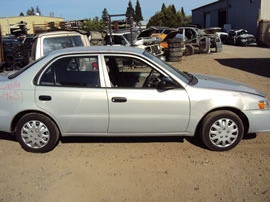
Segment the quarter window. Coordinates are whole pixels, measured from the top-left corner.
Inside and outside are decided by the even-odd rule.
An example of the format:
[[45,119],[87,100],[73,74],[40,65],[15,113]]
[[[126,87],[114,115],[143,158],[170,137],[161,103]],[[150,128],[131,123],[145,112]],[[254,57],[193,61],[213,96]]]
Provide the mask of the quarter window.
[[100,87],[99,70],[98,57],[65,57],[57,60],[51,64],[42,76],[40,80],[40,85],[52,86],[75,87]]

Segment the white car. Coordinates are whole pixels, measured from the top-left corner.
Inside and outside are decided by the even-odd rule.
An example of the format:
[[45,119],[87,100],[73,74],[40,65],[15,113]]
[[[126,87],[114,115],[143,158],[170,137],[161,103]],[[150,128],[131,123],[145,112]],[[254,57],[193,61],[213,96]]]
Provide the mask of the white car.
[[269,102],[263,93],[239,83],[221,78],[178,71],[160,59],[141,49],[121,47],[95,46],[97,47],[82,47],[62,49],[51,53],[9,76],[0,78],[0,130],[15,134],[20,144],[26,151],[35,152],[48,152],[55,147],[60,137],[71,136],[190,136],[198,134],[208,149],[219,151],[225,151],[233,148],[239,143],[245,133],[265,132],[270,131],[269,119],[270,115],[270,109]]

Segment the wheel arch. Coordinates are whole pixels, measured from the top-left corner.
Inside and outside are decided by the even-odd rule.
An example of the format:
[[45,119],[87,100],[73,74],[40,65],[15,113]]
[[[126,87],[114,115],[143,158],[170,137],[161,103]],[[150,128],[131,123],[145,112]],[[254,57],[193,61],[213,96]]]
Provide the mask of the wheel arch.
[[232,112],[236,114],[242,121],[244,126],[244,134],[248,134],[247,133],[249,129],[249,123],[248,119],[244,113],[240,110],[236,108],[230,107],[219,107],[221,108],[217,108],[213,109],[204,115],[199,122],[197,126],[195,132],[196,130],[195,134],[198,134],[199,132],[203,121],[207,115],[213,112],[219,111],[223,110]]
[[47,117],[52,121],[53,121],[57,128],[58,128],[60,135],[61,138],[62,134],[62,133],[60,128],[56,121],[49,115],[41,111],[35,110],[24,110],[26,111],[22,111],[17,114],[16,115],[13,119],[11,123],[11,129],[12,133],[14,133],[16,129],[17,124],[18,122],[24,115],[32,113],[38,113],[43,115]]

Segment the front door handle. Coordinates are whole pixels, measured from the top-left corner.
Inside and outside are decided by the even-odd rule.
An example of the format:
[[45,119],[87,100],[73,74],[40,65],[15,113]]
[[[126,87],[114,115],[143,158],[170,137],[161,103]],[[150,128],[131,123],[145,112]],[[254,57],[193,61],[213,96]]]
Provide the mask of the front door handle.
[[127,98],[123,97],[114,97],[110,100],[112,100],[112,102],[117,102],[122,103],[127,102]]
[[39,98],[39,100],[44,101],[51,101],[52,99],[52,97],[47,95],[40,95]]

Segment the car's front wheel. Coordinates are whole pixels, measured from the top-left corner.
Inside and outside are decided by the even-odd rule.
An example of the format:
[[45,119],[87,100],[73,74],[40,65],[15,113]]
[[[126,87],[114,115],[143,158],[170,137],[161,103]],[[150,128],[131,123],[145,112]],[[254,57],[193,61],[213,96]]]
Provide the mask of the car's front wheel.
[[59,131],[56,125],[51,119],[44,115],[36,113],[30,113],[25,115],[24,115],[19,121],[16,128],[16,136],[23,149],[30,152],[41,153],[47,152],[53,149],[56,145],[59,140]]
[[239,117],[239,116],[232,112],[223,110],[221,111],[217,111],[209,113],[204,119],[202,123],[201,132],[201,138],[203,142],[206,146],[208,148],[211,150],[218,151],[226,151],[231,149],[237,145],[241,140],[244,134],[244,126],[242,121]]

